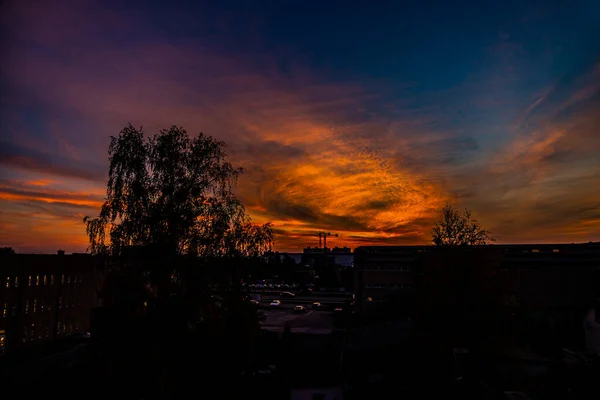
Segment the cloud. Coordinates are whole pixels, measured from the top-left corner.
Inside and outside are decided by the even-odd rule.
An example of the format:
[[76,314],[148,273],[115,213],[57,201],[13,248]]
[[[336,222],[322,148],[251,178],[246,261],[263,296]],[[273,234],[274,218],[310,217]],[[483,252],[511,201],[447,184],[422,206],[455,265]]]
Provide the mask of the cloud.
[[103,166],[94,164],[89,162],[75,160],[57,155],[45,153],[6,142],[0,141],[0,165],[7,167],[15,167],[43,174],[47,174],[56,175],[64,177],[83,179],[100,182],[107,180],[107,171]]
[[[331,245],[392,244],[427,244],[433,220],[446,201],[472,208],[479,219],[505,241],[563,239],[567,241],[598,239],[598,215],[591,205],[600,197],[591,180],[599,174],[598,64],[537,86],[528,84],[533,70],[527,60],[527,47],[506,34],[490,47],[488,67],[452,87],[420,89],[419,83],[400,83],[361,77],[346,79],[306,64],[302,59],[287,57],[285,69],[277,52],[255,52],[255,37],[248,38],[249,50],[234,49],[203,33],[194,40],[166,39],[148,31],[149,21],[87,1],[50,5],[46,2],[12,2],[0,22],[0,28],[10,40],[7,62],[1,67],[3,140],[0,144],[0,164],[8,171],[0,185],[0,200],[3,205],[1,243],[18,243],[28,249],[56,247],[60,238],[80,250],[86,245],[79,217],[100,208],[108,169],[106,152],[109,138],[130,122],[151,133],[173,124],[184,126],[190,133],[204,132],[227,142],[231,160],[246,170],[236,190],[255,222],[274,222],[279,250],[299,249],[312,241],[315,232],[322,229],[340,234]],[[18,182],[15,171],[25,171],[34,177]],[[27,238],[39,236],[39,246]],[[224,19],[220,30],[230,29]]]

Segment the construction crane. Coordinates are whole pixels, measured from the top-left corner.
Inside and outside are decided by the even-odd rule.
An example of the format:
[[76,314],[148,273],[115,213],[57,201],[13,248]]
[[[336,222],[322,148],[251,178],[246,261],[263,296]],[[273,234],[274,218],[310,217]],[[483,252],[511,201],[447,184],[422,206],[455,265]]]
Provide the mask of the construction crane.
[[333,235],[329,232],[320,231],[320,232],[315,233],[318,235],[319,239],[319,248],[321,248],[321,244],[323,240],[323,248],[325,252],[326,250],[326,238],[329,236],[333,236],[338,237],[338,234],[333,234]]

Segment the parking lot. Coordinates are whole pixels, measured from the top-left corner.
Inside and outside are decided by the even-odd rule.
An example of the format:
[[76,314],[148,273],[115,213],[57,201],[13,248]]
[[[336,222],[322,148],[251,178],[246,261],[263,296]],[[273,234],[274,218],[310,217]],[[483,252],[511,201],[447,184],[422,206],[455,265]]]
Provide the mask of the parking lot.
[[264,313],[266,317],[265,321],[261,321],[261,326],[265,329],[276,331],[282,331],[288,324],[293,332],[330,333],[333,328],[334,318],[332,312],[328,311],[313,310],[309,309],[301,313],[293,312],[293,306],[289,308],[274,309],[264,309]]

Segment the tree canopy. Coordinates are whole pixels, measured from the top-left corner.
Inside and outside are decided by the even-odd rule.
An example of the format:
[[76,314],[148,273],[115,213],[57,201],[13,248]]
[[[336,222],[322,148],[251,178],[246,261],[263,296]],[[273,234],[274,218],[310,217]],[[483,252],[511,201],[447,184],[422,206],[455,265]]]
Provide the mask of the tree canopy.
[[98,216],[94,218],[84,217],[90,244],[89,250],[94,254],[107,253],[120,256],[127,246],[155,246],[172,255],[189,255],[205,257],[241,256],[253,256],[268,250],[272,241],[271,224],[257,225],[253,224],[233,192],[242,169],[234,167],[227,159],[224,143],[202,133],[192,138],[183,128],[174,126],[161,130],[152,137],[145,137],[142,127],[137,129],[130,124],[115,137],[111,137],[109,148],[109,169],[106,198]]
[[481,245],[483,245],[495,240],[490,234],[490,232],[486,230],[473,218],[469,209],[465,209],[464,214],[461,213],[448,204],[442,210],[441,216],[432,229],[432,241],[434,245],[439,246]]

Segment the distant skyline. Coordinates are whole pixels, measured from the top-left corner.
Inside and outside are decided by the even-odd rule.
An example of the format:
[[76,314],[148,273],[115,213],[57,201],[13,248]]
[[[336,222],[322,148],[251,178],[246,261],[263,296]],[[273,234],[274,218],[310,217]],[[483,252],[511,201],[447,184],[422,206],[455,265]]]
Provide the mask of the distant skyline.
[[318,244],[317,231],[324,230],[340,235],[327,241],[330,246],[427,244],[434,219],[446,202],[469,209],[500,243],[572,243],[600,241],[600,2],[590,0],[542,2],[512,1],[499,2],[295,1],[56,1],[6,0],[0,4],[0,38],[2,45],[0,127],[0,247],[9,246],[20,252],[84,252],[87,246],[83,216],[97,214],[104,197],[108,168],[107,143],[129,122],[151,134],[170,125],[182,126],[192,134],[203,132],[227,143],[231,162],[245,168],[236,192],[255,222],[274,222],[277,251],[298,251]]

